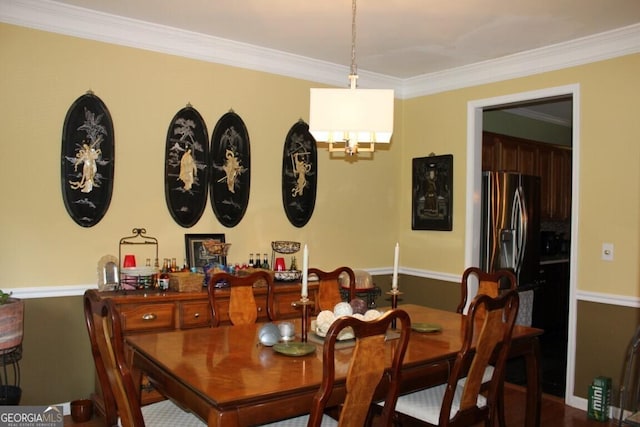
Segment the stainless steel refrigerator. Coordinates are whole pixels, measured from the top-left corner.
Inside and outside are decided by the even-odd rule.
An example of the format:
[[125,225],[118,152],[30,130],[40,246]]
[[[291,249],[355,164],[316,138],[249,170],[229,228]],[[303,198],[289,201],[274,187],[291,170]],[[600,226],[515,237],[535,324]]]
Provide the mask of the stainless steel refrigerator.
[[540,231],[540,177],[504,172],[483,172],[482,193],[482,231],[480,267],[486,271],[494,271],[500,269],[508,269],[514,272],[518,280],[518,287],[532,286],[536,283],[539,271]]

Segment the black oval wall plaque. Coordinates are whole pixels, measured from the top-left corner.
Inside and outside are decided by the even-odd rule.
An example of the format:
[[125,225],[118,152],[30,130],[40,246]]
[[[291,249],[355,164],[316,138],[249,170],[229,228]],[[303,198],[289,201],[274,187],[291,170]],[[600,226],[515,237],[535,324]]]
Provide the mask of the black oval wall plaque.
[[63,125],[61,160],[61,187],[66,210],[76,223],[84,227],[90,227],[96,224],[104,217],[111,201],[113,186],[115,152],[113,123],[109,112],[102,100],[91,92],[76,99],[68,111]]
[[207,128],[202,116],[192,106],[188,105],[177,113],[170,123],[167,134],[165,150],[165,197],[168,208],[174,220],[181,226],[186,228],[191,227],[198,222],[204,212],[208,195],[208,169],[209,145]]
[[243,121],[235,112],[231,111],[222,116],[218,121],[212,134],[210,155],[211,161],[210,184],[211,202],[214,213],[221,224],[227,227],[233,227],[241,221],[248,205],[250,190],[250,175],[251,171],[250,158],[250,143],[248,133]]
[[316,141],[310,133],[308,125],[300,119],[289,131],[285,140],[283,153],[282,174],[282,197],[284,209],[289,220],[295,227],[302,227],[307,224],[313,213],[316,198],[318,173],[317,168],[317,156]]

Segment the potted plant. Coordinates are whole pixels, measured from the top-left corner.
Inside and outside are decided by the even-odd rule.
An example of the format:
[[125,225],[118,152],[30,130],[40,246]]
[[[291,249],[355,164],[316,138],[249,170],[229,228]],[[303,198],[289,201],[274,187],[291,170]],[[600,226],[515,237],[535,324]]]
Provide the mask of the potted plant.
[[[22,344],[23,334],[24,308],[24,301],[20,299],[11,297],[11,293],[6,293],[0,289],[0,350],[1,360],[3,365],[13,364],[15,366],[21,357],[20,345]],[[0,405],[18,405],[21,397],[21,390],[18,376],[14,378],[13,385],[9,384],[9,379],[7,376],[7,370],[5,365],[4,373],[5,377],[0,377],[1,382],[0,391]]]

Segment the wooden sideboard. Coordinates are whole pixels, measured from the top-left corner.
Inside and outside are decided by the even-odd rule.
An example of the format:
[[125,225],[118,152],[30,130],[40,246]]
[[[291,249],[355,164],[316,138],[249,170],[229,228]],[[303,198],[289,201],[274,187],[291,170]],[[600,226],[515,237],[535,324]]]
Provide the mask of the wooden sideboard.
[[[206,327],[210,327],[211,315],[206,287],[196,292],[187,292],[148,290],[99,292],[92,289],[99,297],[112,299],[116,304],[120,313],[124,336],[154,332]],[[275,282],[273,292],[275,316],[277,320],[296,318],[301,315],[299,310],[292,306],[292,302],[300,300],[301,285],[296,282]],[[258,308],[258,321],[269,322],[267,307],[267,291],[266,287],[254,287],[254,294]],[[149,383],[145,378],[142,384],[141,402],[146,404],[165,399]],[[223,306],[226,297],[226,310],[221,310],[221,324],[228,323],[228,307],[229,289],[218,288],[215,300],[222,301]],[[96,384],[93,399],[98,412],[104,415],[104,407],[101,390],[96,378]],[[318,283],[309,282],[309,298],[314,301],[318,288]]]

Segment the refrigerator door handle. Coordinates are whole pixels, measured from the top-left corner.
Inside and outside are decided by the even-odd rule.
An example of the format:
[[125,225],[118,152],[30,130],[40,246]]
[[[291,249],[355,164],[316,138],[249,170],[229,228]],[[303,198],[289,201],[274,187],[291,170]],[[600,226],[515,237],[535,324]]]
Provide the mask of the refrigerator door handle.
[[515,191],[512,207],[511,225],[515,232],[513,249],[514,251],[514,268],[516,276],[519,278],[519,274],[523,263],[527,241],[528,217],[525,198],[523,192],[522,186],[518,186]]

